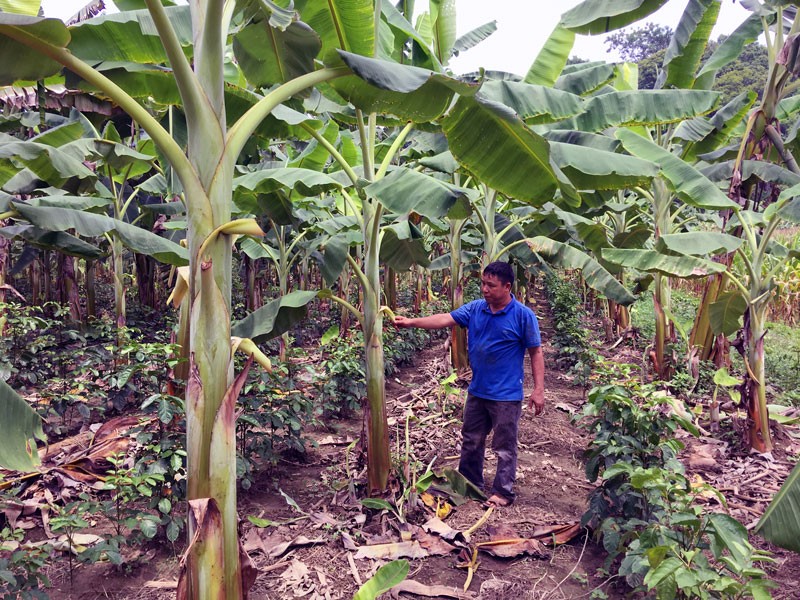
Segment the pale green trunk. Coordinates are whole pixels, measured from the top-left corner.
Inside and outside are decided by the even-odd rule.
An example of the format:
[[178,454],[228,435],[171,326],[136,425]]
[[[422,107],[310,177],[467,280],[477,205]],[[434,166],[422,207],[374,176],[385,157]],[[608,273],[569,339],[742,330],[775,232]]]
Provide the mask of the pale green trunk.
[[116,235],[112,239],[112,252],[113,270],[116,326],[118,330],[117,337],[117,341],[118,345],[122,345],[123,341],[122,336],[120,331],[126,326],[126,297],[124,281],[123,244]]
[[761,300],[749,308],[748,328],[746,353],[747,367],[745,377],[745,390],[748,413],[750,421],[750,444],[752,448],[761,453],[772,451],[771,435],[769,428],[769,417],[767,405],[765,381],[764,350],[764,342],[766,315],[768,304],[767,300]]
[[[451,309],[454,310],[462,306],[464,302],[463,296],[461,252],[462,247],[461,234],[465,220],[459,220],[450,222],[451,271]],[[450,350],[452,367],[458,371],[469,368],[469,361],[467,349],[467,338],[465,329],[456,325],[451,328],[451,346]]]
[[368,479],[369,493],[384,491],[387,486],[390,467],[390,459],[385,394],[384,354],[382,336],[382,327],[383,319],[380,310],[380,265],[379,261],[380,237],[378,227],[381,211],[367,202],[364,206],[364,273],[369,289],[364,289],[364,329],[367,397],[369,412],[369,421],[367,446],[368,452]]

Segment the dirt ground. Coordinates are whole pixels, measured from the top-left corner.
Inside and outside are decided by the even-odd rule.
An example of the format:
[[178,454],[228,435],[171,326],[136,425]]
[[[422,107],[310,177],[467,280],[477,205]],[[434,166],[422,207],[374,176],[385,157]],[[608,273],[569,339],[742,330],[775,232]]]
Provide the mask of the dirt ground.
[[[334,423],[335,430],[312,432],[319,447],[310,449],[302,462],[287,459],[264,474],[252,488],[239,494],[244,541],[260,573],[249,595],[254,599],[348,599],[386,561],[359,557],[353,547],[401,540],[397,518],[382,511],[363,508],[348,488],[349,475],[363,476],[358,449],[350,443],[359,436],[362,424],[359,417]],[[517,489],[518,497],[513,506],[493,510],[484,524],[472,534],[472,543],[488,540],[491,527],[505,526],[509,532],[526,539],[543,526],[578,522],[586,507],[586,499],[593,486],[586,482],[581,455],[589,439],[570,422],[570,414],[583,403],[583,391],[553,367],[553,350],[548,346],[549,316],[545,309],[538,311],[545,342],[547,406],[543,415],[536,417],[526,408],[521,425]],[[601,573],[606,553],[582,532],[567,544],[548,549],[544,557],[497,558],[482,552],[467,593],[463,592],[468,570],[456,566],[465,559],[455,551],[411,559],[408,578],[426,586],[443,586],[436,597],[499,599],[569,599],[594,597],[627,598],[625,588]],[[413,464],[432,465],[434,470],[458,465],[460,420],[436,414],[441,400],[432,391],[445,372],[445,348],[438,343],[421,354],[414,363],[388,379],[387,388],[393,455],[404,456],[406,415],[411,414],[408,451]],[[107,598],[152,600],[173,597],[181,548],[159,547],[144,551],[139,567],[126,574],[106,564],[77,567],[70,585],[65,560],[50,572],[53,588],[47,591],[54,600]],[[774,549],[777,561],[769,573],[780,584],[774,595],[778,599],[800,599],[800,556]],[[755,459],[732,455],[712,445],[713,459],[697,467],[706,480],[716,484],[715,474]],[[732,515],[751,526],[767,504],[734,485],[736,495],[751,499],[750,503],[731,495]],[[479,501],[470,501],[456,508],[445,522],[455,530],[466,531],[487,513]],[[433,511],[416,509],[409,511],[408,523],[423,524]],[[248,516],[265,518],[280,524],[259,530],[247,521]],[[491,482],[495,460],[487,450],[487,482]],[[422,598],[427,596],[403,593],[401,598]],[[298,504],[292,508],[281,492]],[[689,457],[712,453],[693,452]],[[525,384],[530,390],[530,373]]]

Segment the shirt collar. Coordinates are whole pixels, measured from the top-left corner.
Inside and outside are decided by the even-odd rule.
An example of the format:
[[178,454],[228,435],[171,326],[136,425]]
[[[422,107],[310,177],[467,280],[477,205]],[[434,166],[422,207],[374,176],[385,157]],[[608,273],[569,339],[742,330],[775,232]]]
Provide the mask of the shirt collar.
[[511,297],[511,301],[502,309],[498,311],[493,313],[487,302],[484,300],[483,310],[490,313],[495,315],[504,314],[509,311],[512,306],[516,301],[515,297],[512,292]]

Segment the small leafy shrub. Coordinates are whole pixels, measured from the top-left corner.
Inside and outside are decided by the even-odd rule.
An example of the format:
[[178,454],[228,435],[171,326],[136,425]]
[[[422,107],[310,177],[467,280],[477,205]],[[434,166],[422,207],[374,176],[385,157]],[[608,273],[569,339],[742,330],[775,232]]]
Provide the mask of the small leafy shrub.
[[546,291],[552,312],[554,333],[551,342],[557,353],[556,361],[560,368],[571,368],[577,383],[584,385],[588,380],[591,369],[597,357],[597,353],[591,345],[589,341],[588,331],[583,322],[585,315],[581,305],[581,298],[577,293],[573,284],[552,273],[546,277]]
[[50,583],[44,571],[53,549],[51,544],[23,544],[24,534],[23,529],[13,529],[7,526],[0,529],[0,593],[0,600],[45,600],[49,598],[42,588],[49,587]]
[[323,348],[323,359],[320,366],[324,374],[322,378],[317,378],[318,393],[324,412],[329,415],[338,416],[344,416],[350,413],[360,406],[362,398],[366,396],[365,364],[363,356],[363,334],[359,331],[352,333],[349,339],[345,339],[339,336],[333,336]]
[[[745,527],[725,514],[705,513],[695,501],[700,494],[714,494],[724,502],[724,498],[709,485],[692,486],[684,474],[683,466],[675,457],[684,445],[674,437],[679,427],[697,435],[694,425],[670,407],[670,401],[650,385],[639,385],[634,379],[622,384],[610,365],[600,365],[600,379],[609,382],[591,390],[582,414],[578,418],[579,425],[594,435],[586,452],[586,474],[589,481],[601,480],[601,484],[590,496],[588,509],[581,520],[584,525],[593,528],[609,555],[604,568],[618,567],[618,573],[635,591],[654,592],[658,598],[710,598],[769,597],[767,574],[756,565],[770,559],[750,545]],[[622,376],[628,377],[636,367],[624,364]]]
[[238,456],[237,473],[243,488],[247,489],[252,485],[256,459],[272,464],[277,464],[281,452],[287,450],[303,454],[309,441],[303,434],[308,427],[319,424],[317,402],[302,389],[298,389],[298,379],[290,374],[286,364],[275,366],[272,374],[258,370],[248,381],[244,387],[238,401],[241,412],[237,420]]

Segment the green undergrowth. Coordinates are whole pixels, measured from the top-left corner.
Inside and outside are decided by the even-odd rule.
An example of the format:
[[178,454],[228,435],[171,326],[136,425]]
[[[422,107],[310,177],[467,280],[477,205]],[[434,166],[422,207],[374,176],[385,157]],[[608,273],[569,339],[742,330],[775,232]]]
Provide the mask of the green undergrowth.
[[545,277],[545,292],[552,312],[553,334],[550,341],[556,352],[556,364],[560,369],[569,371],[578,385],[586,385],[597,357],[597,353],[590,341],[589,331],[585,324],[586,313],[582,306],[582,297],[577,293],[575,283],[551,272]]
[[[768,322],[767,327],[768,332],[764,339],[765,355],[765,372],[767,383],[773,391],[775,402],[785,404],[800,405],[800,328],[777,322]],[[684,336],[689,335],[700,301],[698,297],[687,291],[678,288],[672,290],[672,312],[677,323],[677,346],[674,353],[678,357],[676,386],[677,392],[694,388],[696,392],[703,392],[703,380],[698,390],[687,372],[684,358],[687,354],[687,342]],[[647,345],[655,336],[655,318],[653,307],[652,295],[645,294],[631,306],[630,312],[632,325],[638,332],[640,339]],[[742,373],[744,367],[739,354],[732,350],[733,374]],[[732,335],[729,340],[734,341],[736,336]]]
[[[581,524],[590,528],[608,554],[603,568],[610,578],[623,578],[632,592],[659,598],[769,598],[772,585],[760,565],[772,558],[752,547],[743,525],[725,513],[725,498],[710,485],[691,483],[676,455],[684,446],[677,435],[680,429],[697,436],[695,425],[680,416],[686,410],[674,410],[674,403],[681,402],[650,385],[642,385],[629,375],[637,369],[634,365],[598,365],[597,376],[600,384],[589,392],[587,403],[574,420],[593,437],[585,453],[587,480],[600,483],[589,497],[588,507]],[[720,513],[708,510],[708,497],[719,505]]]

